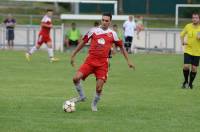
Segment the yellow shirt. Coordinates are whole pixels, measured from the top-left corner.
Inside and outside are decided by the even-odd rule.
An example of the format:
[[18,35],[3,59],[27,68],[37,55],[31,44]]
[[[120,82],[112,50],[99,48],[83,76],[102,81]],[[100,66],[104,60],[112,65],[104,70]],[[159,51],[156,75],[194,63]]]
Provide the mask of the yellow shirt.
[[185,48],[184,53],[187,53],[194,56],[200,56],[200,40],[197,39],[197,35],[200,35],[200,25],[196,26],[195,26],[191,23],[190,23],[186,25],[181,33],[181,37],[185,37],[183,36],[187,35],[187,45],[185,45]]

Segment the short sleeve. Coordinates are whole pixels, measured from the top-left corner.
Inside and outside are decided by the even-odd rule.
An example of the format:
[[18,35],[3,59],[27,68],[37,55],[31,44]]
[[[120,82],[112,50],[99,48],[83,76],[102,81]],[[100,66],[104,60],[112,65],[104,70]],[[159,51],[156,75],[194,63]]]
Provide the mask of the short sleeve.
[[92,29],[84,35],[83,39],[84,43],[88,43],[89,40],[92,36],[94,32],[94,30]]
[[113,32],[113,37],[115,45],[120,46],[118,47],[122,47],[122,40],[120,39],[119,38],[116,32]]

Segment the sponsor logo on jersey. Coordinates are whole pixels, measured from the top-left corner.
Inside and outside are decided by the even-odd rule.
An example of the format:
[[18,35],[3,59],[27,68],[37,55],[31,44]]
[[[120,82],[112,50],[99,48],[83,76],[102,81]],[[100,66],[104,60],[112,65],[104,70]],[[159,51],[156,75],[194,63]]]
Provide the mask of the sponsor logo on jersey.
[[104,38],[100,38],[99,40],[98,38],[98,44],[104,45],[105,43],[105,42]]

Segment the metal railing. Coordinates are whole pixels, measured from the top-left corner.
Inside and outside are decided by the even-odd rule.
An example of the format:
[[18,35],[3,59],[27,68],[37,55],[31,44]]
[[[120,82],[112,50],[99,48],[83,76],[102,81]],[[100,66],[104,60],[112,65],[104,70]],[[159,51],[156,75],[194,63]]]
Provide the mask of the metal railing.
[[[168,28],[146,28],[145,30],[140,33],[140,39],[137,39],[137,37],[134,37],[133,41],[132,50],[136,49],[146,51],[148,52],[153,51],[167,52],[180,53],[182,52],[182,46],[180,43],[180,39],[179,35],[181,30],[180,29]],[[38,26],[21,25],[17,25],[15,29],[15,33],[14,48],[17,49],[21,49],[26,50],[36,44],[40,27]],[[62,25],[60,26],[54,26],[51,30],[51,34],[52,42],[54,49],[55,50],[62,51],[60,52],[64,51],[63,47],[65,31],[67,29]],[[6,30],[5,28],[2,24],[0,27],[0,48],[4,50],[7,46],[6,37]],[[84,33],[90,27],[80,27],[80,31]],[[46,47],[43,44],[42,48]]]
[[[38,37],[38,33],[40,29],[40,26],[21,25],[20,25],[17,25],[14,30],[15,37],[14,42],[14,49],[22,49],[27,50],[31,47],[35,45],[37,42]],[[58,50],[62,51],[63,49],[63,27],[62,25],[60,26],[54,26],[51,30],[51,34],[52,42],[54,50]],[[6,30],[5,26],[1,25],[0,28],[0,48],[5,49],[7,48],[6,31]],[[46,46],[42,46],[42,48],[44,47]]]
[[139,41],[135,36],[133,42],[132,50],[136,49],[135,48],[139,50],[144,50],[149,52],[150,51],[155,51],[166,52],[181,53],[182,51],[182,46],[180,43],[180,35],[179,35],[181,30],[180,29],[168,28],[146,28],[145,30],[140,33],[140,37]]

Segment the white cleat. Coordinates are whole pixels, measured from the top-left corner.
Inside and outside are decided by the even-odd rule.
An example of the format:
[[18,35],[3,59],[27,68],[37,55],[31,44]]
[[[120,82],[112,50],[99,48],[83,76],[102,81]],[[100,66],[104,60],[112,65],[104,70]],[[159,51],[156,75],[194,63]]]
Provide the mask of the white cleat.
[[56,62],[60,60],[60,59],[53,57],[51,59],[50,57],[50,62]]
[[84,102],[86,99],[86,97],[81,97],[83,98],[77,97],[75,97],[68,100],[75,103],[80,102]]
[[98,111],[97,106],[94,106],[92,102],[91,107],[91,108],[93,112],[97,112]]

